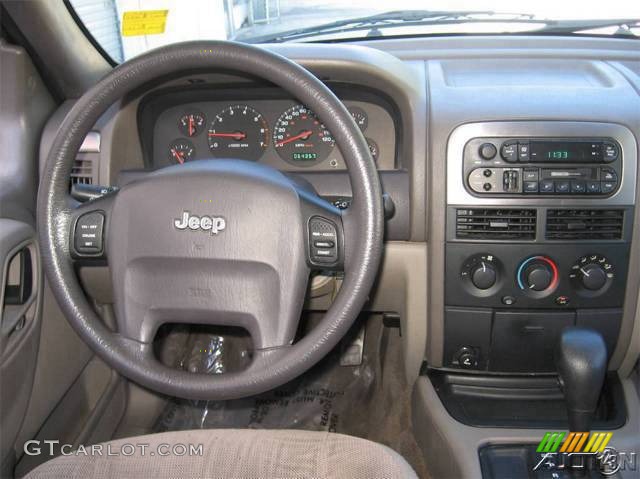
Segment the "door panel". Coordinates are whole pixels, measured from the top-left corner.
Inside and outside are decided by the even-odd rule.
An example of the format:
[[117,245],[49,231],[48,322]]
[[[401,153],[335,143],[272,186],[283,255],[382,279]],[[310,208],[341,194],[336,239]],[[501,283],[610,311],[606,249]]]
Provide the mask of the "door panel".
[[0,360],[0,442],[3,465],[10,468],[13,461],[12,446],[22,423],[31,393],[36,363],[40,331],[40,320],[42,275],[34,229],[28,224],[9,219],[0,219],[0,262],[2,274],[0,286]]
[[35,213],[38,176],[38,147],[42,129],[55,104],[24,49],[9,44],[0,38],[0,149],[3,153],[0,162],[0,459],[0,477],[9,477],[15,460],[14,441],[23,422],[32,391],[39,346],[42,298],[42,276],[35,230]]

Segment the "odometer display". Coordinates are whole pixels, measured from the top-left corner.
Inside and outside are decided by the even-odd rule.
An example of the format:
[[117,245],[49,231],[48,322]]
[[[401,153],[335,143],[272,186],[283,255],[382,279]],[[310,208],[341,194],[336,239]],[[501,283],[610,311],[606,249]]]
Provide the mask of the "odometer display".
[[302,105],[296,105],[283,112],[274,126],[273,137],[274,147],[282,159],[297,166],[310,166],[319,163],[327,158],[335,146],[335,142],[331,134],[319,120],[312,111]]
[[294,152],[291,159],[295,161],[306,161],[317,160],[317,153],[313,153],[309,152],[309,153]]
[[256,161],[261,158],[269,142],[269,134],[267,122],[259,112],[246,105],[232,105],[219,112],[214,118],[208,131],[208,137],[209,147],[214,157],[242,159]]

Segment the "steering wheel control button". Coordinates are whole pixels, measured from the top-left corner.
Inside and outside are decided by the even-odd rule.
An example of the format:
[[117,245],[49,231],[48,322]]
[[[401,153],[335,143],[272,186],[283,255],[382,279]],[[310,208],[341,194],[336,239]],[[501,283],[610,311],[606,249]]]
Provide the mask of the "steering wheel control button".
[[74,238],[74,250],[80,255],[98,255],[102,253],[103,249],[104,214],[100,212],[90,212],[79,217],[75,225]]
[[335,245],[336,244],[332,241],[317,240],[319,241],[314,241],[314,246],[317,248],[333,248]]
[[485,143],[480,146],[479,153],[481,157],[485,160],[490,160],[494,158],[496,156],[497,152],[497,148],[491,143]]
[[333,222],[321,217],[315,216],[310,219],[309,224],[310,252],[310,258],[313,263],[332,265],[338,261],[338,250],[337,246],[338,242],[337,233],[337,229]]

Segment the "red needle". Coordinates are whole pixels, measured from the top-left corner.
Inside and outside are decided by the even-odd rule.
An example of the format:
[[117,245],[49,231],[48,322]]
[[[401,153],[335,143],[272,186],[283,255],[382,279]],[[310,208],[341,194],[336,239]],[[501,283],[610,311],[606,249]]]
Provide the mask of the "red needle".
[[193,136],[194,132],[193,123],[194,123],[193,116],[189,116],[189,136]]
[[246,134],[241,132],[235,133],[215,133],[209,132],[208,135],[210,137],[225,137],[232,138],[236,140],[240,140],[246,138]]
[[180,153],[173,148],[172,147],[171,151],[175,158],[178,160],[180,164],[184,164],[184,159],[183,157],[184,153]]
[[313,132],[310,130],[306,130],[297,135],[294,136],[281,141],[281,142],[277,143],[276,146],[282,146],[289,143],[299,139],[303,139],[305,140],[309,138]]

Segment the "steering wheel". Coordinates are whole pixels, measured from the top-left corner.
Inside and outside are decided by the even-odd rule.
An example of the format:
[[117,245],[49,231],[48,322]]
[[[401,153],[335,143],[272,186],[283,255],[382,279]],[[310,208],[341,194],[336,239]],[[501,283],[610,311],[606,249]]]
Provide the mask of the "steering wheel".
[[[376,169],[363,135],[340,100],[314,75],[286,58],[260,48],[232,42],[214,41],[181,43],[158,49],[119,65],[79,99],[64,120],[50,151],[39,190],[37,219],[45,271],[53,293],[72,327],[99,357],[118,372],[145,387],[167,395],[191,399],[229,399],[249,396],[275,388],[299,376],[326,355],[348,331],[367,299],[381,259],[383,231],[382,193]],[[274,169],[255,162],[236,160],[205,160],[164,168],[99,199],[81,205],[69,197],[69,179],[74,159],[83,139],[106,109],[126,94],[168,77],[199,70],[235,71],[263,78],[280,87],[313,110],[334,136],[347,165],[354,200],[343,213],[309,189]],[[251,364],[244,371],[217,375],[195,374],[163,366],[153,355],[153,339],[160,325],[171,322],[240,326],[250,333],[255,350]],[[310,333],[294,343],[311,270],[344,270],[342,287],[321,322]],[[78,265],[105,261],[109,263],[118,331],[112,331],[100,320],[81,288],[75,270]]]

